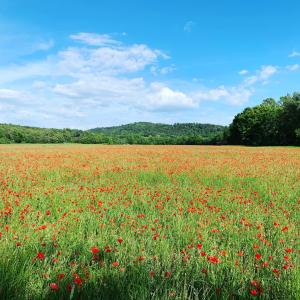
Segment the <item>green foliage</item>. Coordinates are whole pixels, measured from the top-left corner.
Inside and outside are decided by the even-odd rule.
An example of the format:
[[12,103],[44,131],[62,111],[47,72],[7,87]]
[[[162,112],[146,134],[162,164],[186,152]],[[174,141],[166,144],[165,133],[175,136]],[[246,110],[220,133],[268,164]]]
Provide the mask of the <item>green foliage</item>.
[[160,124],[141,122],[119,126],[104,128],[98,128],[86,131],[70,129],[51,129],[30,127],[6,124],[0,124],[0,143],[6,144],[10,143],[50,143],[54,144],[61,143],[104,144],[159,144],[157,145],[178,144],[196,145],[203,144],[222,144],[224,127],[217,125],[190,123],[169,125],[165,124]]
[[271,98],[264,100],[262,104],[251,108],[246,108],[243,112],[236,115],[232,123],[229,128],[227,139],[230,144],[239,144],[256,146],[269,145],[300,145],[299,133],[298,129],[300,128],[300,94],[296,93],[292,96],[282,97],[280,101],[278,102]]
[[64,129],[51,129],[41,128],[22,126],[7,124],[0,124],[0,143],[4,144],[11,143],[44,143],[48,144],[69,143],[83,143],[87,144],[96,143],[100,143],[105,142],[105,138],[100,134],[95,134],[91,132],[78,130]]

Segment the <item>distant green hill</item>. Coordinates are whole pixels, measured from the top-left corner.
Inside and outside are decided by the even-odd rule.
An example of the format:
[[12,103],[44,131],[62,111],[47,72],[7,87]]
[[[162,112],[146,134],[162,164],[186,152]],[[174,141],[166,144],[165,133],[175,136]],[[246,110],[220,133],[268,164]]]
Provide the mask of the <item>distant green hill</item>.
[[73,143],[96,144],[218,144],[222,142],[223,133],[225,128],[224,126],[208,124],[188,123],[179,123],[172,125],[156,123],[142,122],[118,126],[91,129],[86,131],[73,129],[54,129],[14,125],[10,124],[0,124],[0,144],[15,143]]
[[210,137],[219,133],[223,132],[225,127],[220,125],[207,124],[193,123],[176,123],[172,125],[159,123],[140,122],[133,123],[119,126],[96,128],[89,131],[99,133],[110,135],[126,135],[130,134],[135,135],[139,135],[144,137],[155,136],[164,136],[173,137],[184,136],[199,135],[203,137]]

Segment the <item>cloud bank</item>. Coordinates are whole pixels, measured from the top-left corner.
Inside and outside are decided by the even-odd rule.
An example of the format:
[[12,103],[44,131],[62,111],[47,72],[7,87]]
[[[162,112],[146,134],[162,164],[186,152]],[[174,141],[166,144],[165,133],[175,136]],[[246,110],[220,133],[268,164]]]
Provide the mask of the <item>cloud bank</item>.
[[[264,65],[249,76],[250,71],[244,69],[238,73],[244,76],[239,84],[232,86],[221,85],[214,87],[193,84],[192,88],[188,89],[179,87],[169,79],[163,77],[176,71],[176,67],[173,63],[169,63],[170,56],[160,49],[155,49],[143,44],[125,44],[107,34],[102,34],[81,32],[70,35],[68,46],[41,59],[25,63],[3,66],[0,70],[0,116],[3,121],[60,127],[68,126],[82,128],[101,125],[100,121],[95,124],[98,115],[108,120],[110,115],[112,122],[118,123],[126,121],[126,116],[147,116],[162,112],[179,112],[198,109],[204,101],[218,102],[230,105],[242,105],[248,102],[258,84],[267,84],[272,76],[281,71],[279,67],[271,65]],[[54,41],[50,40],[40,44],[36,51],[49,49],[53,47]],[[287,71],[295,71],[300,67],[296,65],[285,66]],[[187,32],[191,25],[187,23]]]

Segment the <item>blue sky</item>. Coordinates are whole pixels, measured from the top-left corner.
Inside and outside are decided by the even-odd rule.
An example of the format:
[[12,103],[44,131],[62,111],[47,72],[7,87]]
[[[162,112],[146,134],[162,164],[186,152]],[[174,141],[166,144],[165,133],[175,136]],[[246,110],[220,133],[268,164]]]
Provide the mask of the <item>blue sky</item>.
[[279,100],[280,96],[300,90],[300,34],[299,1],[263,0],[244,1],[240,0],[217,1],[185,0],[134,0],[86,1],[56,0],[49,1],[27,0],[2,0],[0,8],[0,123],[11,123],[47,127],[89,128],[122,124],[139,121],[172,123],[177,122],[196,122],[228,125],[235,115],[245,107],[256,105],[269,96]]

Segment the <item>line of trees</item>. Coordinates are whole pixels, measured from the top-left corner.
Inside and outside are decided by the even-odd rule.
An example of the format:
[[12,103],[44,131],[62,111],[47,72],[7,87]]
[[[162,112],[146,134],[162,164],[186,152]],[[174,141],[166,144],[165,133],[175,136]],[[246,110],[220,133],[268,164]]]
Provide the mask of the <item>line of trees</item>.
[[259,105],[251,108],[247,108],[242,112],[236,115],[232,123],[224,134],[224,140],[229,144],[233,144],[257,146],[288,145],[300,145],[300,93],[295,93],[292,95],[288,95],[280,98],[278,102],[271,98],[266,99]]
[[[86,131],[70,129],[52,129],[5,124],[0,124],[0,144],[21,143],[44,143],[48,144],[69,143],[94,144],[142,144],[149,145],[153,144],[162,145],[191,145],[214,144],[221,143],[223,134],[223,126],[204,124],[184,124],[184,126],[147,123],[143,123],[143,126],[139,123],[125,125],[124,126],[118,126],[109,130],[92,130]],[[171,131],[165,126],[170,127],[174,126],[178,130]],[[195,130],[195,126],[201,128],[201,134]],[[140,127],[144,128],[143,131]]]

